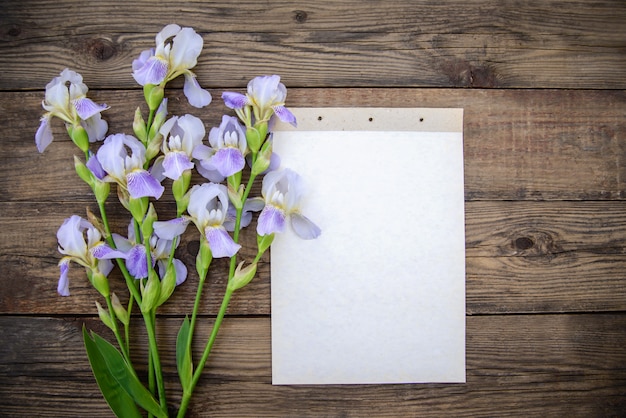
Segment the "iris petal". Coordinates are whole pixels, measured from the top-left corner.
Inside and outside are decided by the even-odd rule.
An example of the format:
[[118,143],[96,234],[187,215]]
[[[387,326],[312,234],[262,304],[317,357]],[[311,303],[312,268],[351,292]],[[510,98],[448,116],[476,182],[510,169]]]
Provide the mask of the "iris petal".
[[293,213],[295,214],[291,214],[291,225],[295,233],[301,238],[307,240],[318,238],[321,233],[321,229],[310,220],[306,217],[297,213]]
[[162,174],[167,177],[173,180],[177,180],[181,176],[185,170],[189,170],[193,169],[194,165],[189,159],[186,153],[182,152],[170,152],[165,155],[162,165],[164,170]]
[[153,177],[145,170],[136,170],[127,174],[126,178],[127,180],[127,188],[131,197],[135,198],[148,197],[152,197],[159,199],[162,195],[164,191],[164,187]]
[[126,256],[123,252],[113,249],[106,244],[102,243],[95,246],[90,250],[93,256],[98,259],[107,259],[122,258],[126,258]]
[[105,137],[108,129],[108,123],[104,120],[102,120],[101,115],[98,113],[86,120],[81,120],[81,124],[87,132],[90,142],[93,142],[101,140]]
[[136,245],[129,251],[126,257],[126,266],[130,274],[137,279],[144,278],[148,276],[148,268],[147,264],[145,247],[142,245]]
[[224,228],[218,227],[207,227],[205,230],[206,237],[212,254],[214,258],[231,257],[237,253],[241,246],[233,241],[233,240]]
[[40,125],[35,135],[35,140],[38,151],[41,153],[48,147],[53,140],[53,136],[51,128],[49,124],[50,118],[44,116],[41,120]]
[[245,106],[250,104],[249,100],[247,96],[239,93],[233,92],[223,92],[222,97],[226,106],[231,109],[240,109]]
[[189,102],[193,106],[197,108],[201,108],[211,103],[212,97],[210,93],[206,90],[201,88],[196,79],[195,75],[194,75],[189,72],[185,72],[185,80],[184,84],[183,91]]
[[176,273],[176,284],[177,286],[181,284],[186,280],[187,276],[187,269],[184,263],[181,261],[177,259],[173,259],[172,262],[173,262]]
[[185,231],[190,221],[186,218],[180,217],[182,218],[177,218],[167,221],[157,221],[153,223],[154,228],[154,232],[159,238],[167,240],[172,240],[176,237],[182,235]]
[[60,271],[60,275],[57,288],[57,292],[62,296],[70,296],[69,287],[69,280],[68,276],[69,268],[69,259],[64,259],[59,263]]
[[106,104],[99,105],[88,98],[84,97],[73,100],[73,105],[76,110],[78,115],[81,119],[85,120],[109,108]]
[[174,70],[191,69],[197,64],[197,59],[201,52],[203,45],[203,38],[195,32],[192,28],[182,28],[175,36],[172,42],[173,46],[170,53],[170,61]]
[[95,154],[91,154],[89,158],[86,163],[86,165],[94,175],[94,176],[100,180],[103,180],[106,175],[106,173],[102,167]]
[[224,177],[228,177],[242,170],[245,165],[245,160],[239,149],[233,148],[222,148],[215,153],[211,159],[212,164]]
[[63,254],[69,255],[81,258],[85,255],[87,248],[81,227],[82,218],[76,215],[73,215],[65,220],[57,232],[57,236],[58,242],[61,248],[60,251]]
[[137,82],[141,85],[153,84],[156,85],[160,84],[165,78],[168,72],[168,63],[165,61],[155,56],[152,56],[145,62],[143,66],[134,72],[133,71],[133,76]]
[[295,115],[285,107],[280,105],[276,106],[273,106],[274,113],[275,113],[282,122],[285,122],[290,124],[295,127],[297,126],[297,121]]
[[285,213],[281,210],[271,205],[266,205],[259,216],[257,226],[257,233],[262,236],[267,235],[274,233],[279,233],[284,231],[285,223]]

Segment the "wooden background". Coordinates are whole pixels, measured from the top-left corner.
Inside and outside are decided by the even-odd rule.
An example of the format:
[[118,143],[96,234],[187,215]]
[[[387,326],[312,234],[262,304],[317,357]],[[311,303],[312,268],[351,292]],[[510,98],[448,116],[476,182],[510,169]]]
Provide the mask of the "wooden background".
[[[248,80],[260,74],[279,73],[289,90],[287,106],[464,107],[467,278],[467,384],[308,386],[271,386],[269,260],[266,256],[255,281],[234,297],[212,357],[197,390],[189,416],[253,417],[560,416],[601,417],[626,416],[626,8],[625,1],[428,1],[323,0],[315,1],[139,1],[3,0],[0,16],[0,317],[0,416],[111,417],[91,374],[82,343],[82,324],[106,334],[97,317],[94,302],[98,297],[77,268],[72,271],[71,298],[57,297],[58,260],[55,233],[64,218],[95,208],[88,188],[77,179],[71,163],[75,148],[55,120],[55,142],[40,156],[34,145],[45,85],[66,66],[83,74],[91,97],[112,107],[104,113],[112,132],[131,132],[133,112],[143,95],[131,76],[131,61],[154,44],[154,35],[168,22],[196,28],[205,41],[196,71],[201,85],[210,88],[216,100],[205,110],[189,108],[177,82],[168,92],[171,114],[194,113],[211,128],[226,110],[218,99],[223,89],[243,91]],[[167,347],[163,354],[170,401],[176,405],[179,387],[175,371],[173,338],[182,316],[190,311],[197,278],[192,274],[158,316],[159,337]],[[205,291],[200,330],[206,334],[217,311],[225,283],[219,262]],[[191,267],[197,247],[188,235],[177,252]],[[127,221],[116,205],[110,205],[115,230],[122,232]]]

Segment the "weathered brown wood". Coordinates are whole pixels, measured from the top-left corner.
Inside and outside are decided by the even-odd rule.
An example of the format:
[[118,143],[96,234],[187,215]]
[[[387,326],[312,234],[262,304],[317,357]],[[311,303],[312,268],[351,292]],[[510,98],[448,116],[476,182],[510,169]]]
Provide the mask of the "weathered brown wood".
[[[480,316],[467,318],[467,383],[450,385],[432,384],[398,385],[292,386],[271,386],[270,325],[268,318],[226,318],[212,357],[198,386],[189,417],[334,416],[357,417],[367,415],[384,417],[413,416],[438,417],[444,415],[475,417],[489,415],[496,410],[499,416],[621,416],[626,406],[626,315],[604,315]],[[111,416],[106,404],[101,400],[82,347],[82,320],[18,317],[0,317],[0,328],[7,343],[0,345],[0,406],[4,416]],[[172,363],[174,355],[174,338],[180,319],[164,319],[159,322],[160,335],[168,389],[170,402],[176,406],[180,398],[180,390]],[[207,334],[211,321],[201,317],[199,324],[199,335]],[[87,327],[97,326],[96,321],[86,317]]]
[[[299,87],[392,86],[625,89],[626,5],[621,1],[586,1],[508,2],[475,0],[440,3],[427,1],[386,2],[360,0],[304,2],[285,1],[218,3],[160,1],[108,2],[80,9],[80,18],[67,18],[75,4],[70,0],[6,0],[0,20],[0,64],[3,68],[0,89],[32,89],[44,85],[54,73],[67,66],[73,67],[91,80],[93,88],[132,88],[137,86],[127,75],[131,72],[131,62],[141,51],[154,46],[154,35],[167,23],[174,22],[193,27],[203,35],[205,46],[197,70],[200,82],[207,86],[244,86],[248,78],[261,73],[281,73],[290,85]],[[165,21],[154,16],[166,16]]]
[[[464,107],[465,194],[467,200],[598,200],[623,199],[626,195],[626,140],[626,91],[495,90],[405,89],[289,89],[287,100],[289,106],[298,107],[368,106],[376,107]],[[89,188],[76,179],[71,158],[78,150],[68,139],[59,120],[54,121],[56,141],[40,156],[34,145],[34,133],[38,127],[43,93],[29,93],[0,93],[0,109],[6,121],[0,168],[0,177],[12,180],[0,183],[0,201],[52,201],[69,200],[90,201]],[[132,133],[132,119],[135,108],[143,103],[141,92],[99,91],[91,95],[95,100],[109,104],[112,108],[104,112],[104,118],[110,122],[110,133]],[[220,98],[222,90],[214,91],[215,102],[203,110],[191,108],[179,90],[169,91],[171,114],[191,113],[203,119],[208,130],[219,123],[222,114],[228,112]]]
[[[81,335],[83,323],[110,338],[110,332],[95,317],[97,294],[88,284],[78,266],[72,267],[71,298],[57,297],[58,259],[55,232],[64,217],[95,207],[89,189],[78,181],[72,166],[72,154],[80,154],[67,138],[59,120],[54,122],[56,141],[40,156],[34,146],[45,84],[67,66],[81,73],[91,89],[90,97],[113,106],[104,113],[112,132],[130,132],[134,109],[143,102],[141,90],[131,76],[131,63],[142,50],[153,47],[155,34],[168,22],[195,27],[205,41],[196,71],[201,85],[211,88],[216,102],[202,111],[188,106],[179,79],[169,87],[170,114],[192,113],[202,118],[208,128],[218,123],[225,109],[219,97],[223,89],[242,91],[249,79],[260,74],[279,73],[289,90],[287,106],[464,107],[464,129],[467,271],[467,385],[424,385],[271,386],[269,256],[263,258],[257,279],[233,298],[212,358],[201,380],[189,416],[257,417],[262,416],[384,416],[573,416],[590,417],[623,416],[626,409],[626,160],[626,3],[620,0],[512,1],[478,0],[439,2],[412,0],[402,2],[349,0],[237,2],[177,1],[91,2],[87,8],[70,0],[5,0],[0,17],[0,144],[0,367],[0,416],[111,417],[88,367]],[[193,270],[197,236],[191,226],[177,253],[191,270],[190,278],[161,310],[157,323],[169,399],[174,409],[181,398],[174,363],[174,339],[183,315],[190,312],[197,279]],[[207,336],[225,286],[225,262],[218,262],[205,288],[199,325],[199,335]],[[134,358],[144,376],[146,339],[136,316]],[[127,217],[113,202],[107,205],[114,230],[124,232]],[[164,197],[159,214],[163,220],[173,215],[172,198]],[[252,257],[254,237],[244,234],[242,256]],[[118,273],[112,273],[113,290],[126,294]],[[195,357],[199,356],[200,337],[195,342]]]
[[[466,221],[467,313],[474,314],[525,312],[577,312],[626,310],[626,210],[624,202],[481,202],[466,203]],[[56,250],[56,231],[62,220],[74,213],[83,214],[84,206],[80,203],[58,203],[53,205],[37,203],[0,203],[0,226],[5,238],[0,244],[0,313],[77,314],[95,312],[94,302],[99,297],[88,283],[81,268],[74,265],[71,274],[71,297],[60,298],[55,291],[59,272],[57,266],[60,256]],[[183,315],[191,312],[197,281],[194,266],[198,234],[191,226],[183,238],[177,254],[190,269],[189,281],[177,289],[170,302],[161,309],[162,313]],[[262,260],[257,278],[245,289],[236,294],[229,311],[234,314],[270,314],[269,287],[270,283],[269,258],[266,254]],[[207,283],[202,312],[215,314],[219,308],[225,285],[226,262],[216,260]],[[253,230],[247,229],[242,235],[244,247],[242,252],[243,258],[254,258],[256,245]],[[113,288],[123,299],[127,292],[119,274],[112,273]],[[112,223],[113,230],[125,234],[127,215]]]

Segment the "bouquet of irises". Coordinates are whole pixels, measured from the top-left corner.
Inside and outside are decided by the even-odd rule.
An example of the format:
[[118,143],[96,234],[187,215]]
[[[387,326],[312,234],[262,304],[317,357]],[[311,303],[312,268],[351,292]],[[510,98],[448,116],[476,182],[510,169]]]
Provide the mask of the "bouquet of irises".
[[[320,234],[320,229],[301,213],[302,180],[293,170],[280,168],[280,161],[273,152],[271,130],[276,119],[296,126],[296,117],[285,107],[286,89],[277,75],[256,77],[249,82],[246,93],[224,92],[221,99],[236,115],[224,115],[219,126],[211,128],[205,144],[205,127],[200,119],[190,114],[168,117],[165,89],[167,83],[182,75],[185,79],[183,91],[192,107],[203,108],[212,101],[211,94],[200,86],[193,71],[203,45],[202,37],[192,29],[170,24],[156,35],[156,47],[145,51],[132,63],[132,76],[143,88],[145,104],[137,108],[132,125],[134,135],[120,133],[107,135],[108,125],[100,114],[110,107],[87,98],[88,89],[78,73],[65,69],[47,85],[43,107],[46,111],[34,138],[40,153],[54,140],[50,123],[53,117],[63,120],[70,138],[83,154],[73,158],[77,174],[92,190],[99,209],[99,216],[88,210],[86,218],[74,215],[66,219],[57,232],[61,260],[58,294],[69,297],[69,268],[71,262],[83,266],[89,281],[106,303],[95,302],[99,318],[114,333],[116,345],[84,327],[83,332],[86,350],[96,381],[113,412],[120,417],[142,416],[141,408],[151,416],[168,417],[168,407],[155,328],[157,310],[187,278],[187,266],[174,256],[182,235],[192,222],[199,232],[199,247],[195,264],[198,280],[193,310],[182,322],[176,338],[176,364],[182,389],[178,417],[184,416],[211,350],[233,293],[248,284],[255,276],[258,262],[270,246],[276,233],[284,232],[287,224],[303,239],[314,239]],[[191,348],[204,284],[213,258],[229,258],[228,279],[222,303],[199,360],[193,359]],[[139,309],[148,337],[147,386],[139,377],[131,359],[130,326],[134,306]],[[122,235],[111,230],[105,207],[111,193],[111,184],[115,184],[116,197],[130,215],[128,230]],[[240,231],[252,222],[254,212],[259,212],[256,225],[257,253],[253,260],[238,260]],[[156,202],[165,192],[163,182],[167,177],[175,203],[177,217],[167,220],[158,220]],[[129,291],[128,303],[125,307],[110,289],[108,276],[117,265]],[[262,197],[249,197],[256,179],[262,179]],[[207,182],[192,185],[192,173],[194,169],[204,178]],[[95,151],[93,143],[104,141]]]

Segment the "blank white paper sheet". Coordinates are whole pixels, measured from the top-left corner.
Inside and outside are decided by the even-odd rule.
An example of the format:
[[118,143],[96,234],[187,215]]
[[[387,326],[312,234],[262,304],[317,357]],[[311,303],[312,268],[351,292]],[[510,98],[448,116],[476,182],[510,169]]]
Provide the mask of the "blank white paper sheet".
[[465,383],[465,261],[462,109],[388,108],[297,108],[292,110],[298,121],[298,129],[282,124],[274,131],[274,150],[281,158],[281,167],[289,167],[304,177],[307,193],[302,205],[302,212],[323,230],[319,239],[307,241],[299,238],[289,229],[276,237],[271,249],[271,294],[272,382],[277,385],[312,384]]

